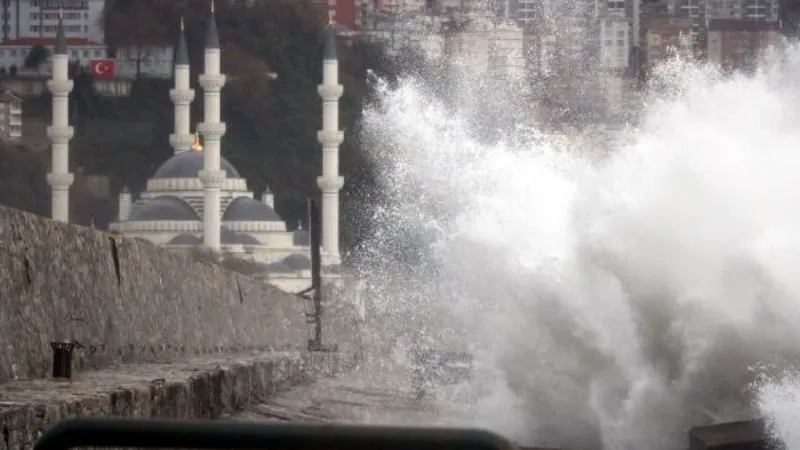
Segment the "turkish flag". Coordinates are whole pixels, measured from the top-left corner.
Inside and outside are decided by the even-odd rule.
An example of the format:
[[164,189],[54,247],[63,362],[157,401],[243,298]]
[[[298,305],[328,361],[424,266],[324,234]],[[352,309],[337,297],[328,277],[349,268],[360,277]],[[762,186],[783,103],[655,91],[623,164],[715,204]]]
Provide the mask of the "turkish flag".
[[91,74],[97,77],[112,77],[115,72],[115,59],[98,59],[96,60],[90,60],[88,67]]

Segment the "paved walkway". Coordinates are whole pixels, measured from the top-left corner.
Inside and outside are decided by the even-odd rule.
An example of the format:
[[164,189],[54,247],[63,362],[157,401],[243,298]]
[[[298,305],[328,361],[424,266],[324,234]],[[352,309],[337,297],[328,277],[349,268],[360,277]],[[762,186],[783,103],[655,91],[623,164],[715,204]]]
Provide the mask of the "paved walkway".
[[468,407],[435,399],[415,400],[411,392],[410,374],[401,368],[396,374],[386,370],[358,372],[335,378],[322,380],[312,385],[303,386],[286,391],[264,403],[251,405],[243,412],[230,418],[245,420],[272,420],[306,422],[326,422],[405,425],[469,425],[471,415]]

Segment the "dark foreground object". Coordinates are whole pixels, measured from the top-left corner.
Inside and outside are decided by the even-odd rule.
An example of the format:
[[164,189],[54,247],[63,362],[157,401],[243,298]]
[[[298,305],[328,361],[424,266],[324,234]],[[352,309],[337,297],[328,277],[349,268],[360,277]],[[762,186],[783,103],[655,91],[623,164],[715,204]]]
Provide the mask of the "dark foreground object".
[[66,450],[76,447],[109,447],[126,448],[264,450],[278,449],[327,450],[375,449],[386,450],[439,450],[452,449],[475,450],[517,450],[516,446],[497,434],[477,429],[428,428],[286,423],[155,420],[146,420],[111,418],[87,418],[68,420],[60,423],[43,435],[35,445],[34,450]]
[[413,369],[412,374],[412,388],[417,399],[421,399],[431,390],[440,385],[449,385],[461,383],[467,381],[472,377],[473,365],[473,358],[471,354],[463,352],[440,351],[426,348],[416,347],[410,351]]
[[53,361],[52,374],[53,378],[57,378],[72,379],[72,359],[76,344],[72,342],[51,342],[50,344],[53,351]]
[[751,421],[735,422],[703,427],[695,427],[689,431],[690,450],[765,450],[772,449],[766,436],[763,422],[756,420]]

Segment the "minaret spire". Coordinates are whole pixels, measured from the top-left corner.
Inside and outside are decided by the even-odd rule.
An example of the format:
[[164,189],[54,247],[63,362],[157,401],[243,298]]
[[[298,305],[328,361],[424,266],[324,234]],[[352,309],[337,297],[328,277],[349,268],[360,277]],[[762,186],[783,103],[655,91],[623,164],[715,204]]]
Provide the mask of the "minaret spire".
[[69,223],[69,189],[74,179],[73,174],[69,172],[69,141],[73,135],[73,129],[69,124],[69,117],[68,96],[73,87],[73,82],[69,79],[68,66],[69,58],[66,44],[67,42],[63,22],[63,13],[60,9],[58,21],[54,48],[52,78],[47,82],[47,86],[52,95],[52,124],[47,130],[47,134],[51,141],[52,153],[52,170],[47,176],[48,183],[51,187],[52,196],[51,217],[55,220]]
[[226,133],[226,125],[220,119],[221,90],[226,81],[226,76],[220,73],[220,49],[214,11],[214,4],[212,0],[210,4],[210,15],[207,29],[204,58],[204,72],[199,78],[199,82],[204,91],[204,121],[198,125],[199,132],[203,135],[204,147],[204,168],[199,174],[204,190],[204,245],[211,250],[218,251],[220,247],[221,214],[220,195],[221,185],[226,176],[226,172],[220,169],[221,138]]
[[170,97],[174,106],[174,132],[170,137],[170,142],[176,154],[190,149],[193,139],[190,128],[190,105],[195,96],[195,92],[190,86],[190,65],[184,27],[184,20],[181,16],[180,23],[180,33],[174,57],[174,88],[170,90]]
[[340,264],[339,243],[339,193],[344,183],[344,178],[339,175],[339,146],[343,140],[343,132],[339,130],[339,117],[338,102],[343,93],[343,87],[338,81],[338,65],[334,17],[334,11],[329,11],[329,24],[326,28],[325,47],[323,61],[323,75],[322,84],[318,86],[318,92],[323,102],[322,130],[318,131],[318,139],[322,147],[322,175],[316,180],[322,193],[322,239],[323,261],[326,265]]

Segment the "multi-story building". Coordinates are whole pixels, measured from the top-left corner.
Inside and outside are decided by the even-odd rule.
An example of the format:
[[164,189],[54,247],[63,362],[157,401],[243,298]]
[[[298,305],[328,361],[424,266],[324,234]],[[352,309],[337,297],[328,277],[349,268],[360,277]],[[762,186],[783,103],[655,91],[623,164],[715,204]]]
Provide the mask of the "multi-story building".
[[707,55],[708,60],[728,69],[750,70],[754,68],[760,58],[768,48],[780,45],[781,39],[778,23],[770,21],[753,19],[715,19],[710,21],[708,26]]
[[54,38],[59,11],[63,9],[64,29],[67,37],[84,39],[100,43],[104,42],[104,35],[102,25],[102,20],[105,0],[0,0],[0,16],[2,36],[2,41],[6,41],[24,38]]
[[628,21],[624,16],[616,15],[610,15],[600,19],[600,52],[599,59],[601,67],[606,69],[622,71],[628,67],[628,60],[631,42],[630,35],[630,30]]
[[445,56],[453,60],[462,60],[479,71],[487,70],[496,76],[520,79],[525,75],[524,40],[522,29],[510,23],[499,23],[487,17],[474,17],[470,20],[461,25],[454,26],[451,30],[445,33]]
[[687,52],[691,50],[691,38],[693,31],[694,22],[688,18],[664,17],[658,18],[649,18],[645,24],[645,46],[644,53],[646,66],[650,68],[667,58],[672,56],[677,52]]
[[0,94],[0,139],[14,141],[19,141],[22,137],[22,99],[7,90]]
[[342,25],[351,30],[356,29],[358,24],[358,17],[356,0],[311,0],[311,3],[320,9],[320,14],[327,18],[329,11],[335,11],[335,20],[338,24]]
[[706,7],[706,15],[708,20],[721,19],[748,19],[772,21],[778,22],[779,16],[779,0],[707,0]]
[[[51,54],[56,40],[52,38],[25,37],[23,38],[9,40],[0,44],[0,69],[10,72],[23,69],[30,53],[33,48],[40,45],[50,50]],[[84,38],[77,38],[69,37],[67,41],[71,61],[76,62],[82,66],[87,66],[92,59],[103,59],[107,57],[107,48],[104,44]],[[31,69],[37,69],[43,74],[50,73],[50,61],[42,61],[41,66]]]

